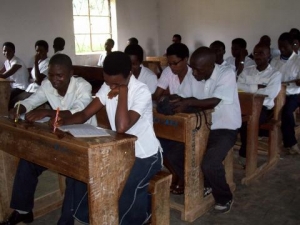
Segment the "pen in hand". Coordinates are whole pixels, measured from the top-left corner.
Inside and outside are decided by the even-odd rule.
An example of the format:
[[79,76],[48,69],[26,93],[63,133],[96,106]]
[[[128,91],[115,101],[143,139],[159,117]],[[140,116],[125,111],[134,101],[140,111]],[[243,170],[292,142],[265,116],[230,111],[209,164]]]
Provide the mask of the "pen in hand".
[[17,109],[14,122],[17,123],[19,118],[19,113],[20,105],[20,101],[18,101],[17,105]]
[[56,111],[56,114],[54,123],[54,127],[53,132],[55,132],[57,127],[56,126],[57,120],[58,122],[59,110],[59,106]]

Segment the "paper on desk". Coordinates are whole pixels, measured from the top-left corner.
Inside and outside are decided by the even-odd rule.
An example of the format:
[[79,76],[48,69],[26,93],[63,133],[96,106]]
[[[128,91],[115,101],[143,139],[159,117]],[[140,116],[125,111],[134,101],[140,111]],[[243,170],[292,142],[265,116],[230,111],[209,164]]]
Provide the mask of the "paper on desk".
[[[44,123],[49,121],[50,119],[50,117],[44,117],[44,118],[33,122],[41,123]],[[25,120],[25,114],[21,114],[19,118],[23,120]]]
[[65,125],[57,128],[65,132],[69,132],[70,133],[75,137],[95,137],[106,136],[110,136],[104,129],[88,124],[76,124],[72,125]]

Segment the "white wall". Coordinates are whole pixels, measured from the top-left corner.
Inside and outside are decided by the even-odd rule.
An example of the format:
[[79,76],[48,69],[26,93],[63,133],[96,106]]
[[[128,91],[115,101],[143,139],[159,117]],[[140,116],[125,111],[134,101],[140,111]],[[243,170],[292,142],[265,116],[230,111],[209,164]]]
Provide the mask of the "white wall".
[[183,43],[187,44],[191,53],[198,47],[203,45],[207,46],[215,40],[220,40],[225,43],[227,51],[226,56],[230,56],[231,40],[237,37],[242,37],[248,42],[248,51],[251,52],[254,46],[262,35],[267,34],[272,38],[272,47],[277,47],[277,40],[280,34],[289,30],[293,27],[300,28],[299,14],[300,4],[299,0],[214,0],[159,0],[159,22],[160,26],[158,31],[160,43],[159,47],[160,51],[159,53],[163,54],[165,50],[171,43],[172,34],[178,33],[182,35]]
[[[6,41],[12,41],[16,46],[16,54],[29,66],[35,52],[34,45],[36,41],[42,39],[47,41],[49,45],[49,56],[53,55],[53,39],[58,36],[62,37],[66,40],[66,44],[64,52],[72,58],[73,64],[86,65],[96,65],[98,58],[98,54],[90,55],[84,55],[76,56],[75,53],[73,29],[72,4],[72,0],[28,0],[24,1],[16,0],[1,0],[0,5],[0,25],[1,29],[0,36],[0,45]],[[127,43],[127,39],[132,36],[136,36],[140,41],[141,45],[145,50],[145,52],[154,55],[158,54],[157,31],[158,22],[157,17],[157,0],[117,0],[117,12],[118,36],[117,38],[119,45],[114,48],[114,50],[124,50]],[[1,53],[0,62],[5,60]]]

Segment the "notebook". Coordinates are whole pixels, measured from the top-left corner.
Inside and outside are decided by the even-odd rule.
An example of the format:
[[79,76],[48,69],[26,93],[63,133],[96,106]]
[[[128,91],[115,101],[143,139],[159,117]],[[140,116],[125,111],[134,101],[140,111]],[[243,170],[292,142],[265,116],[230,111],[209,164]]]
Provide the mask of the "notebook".
[[104,129],[88,124],[76,124],[72,125],[64,125],[57,128],[65,132],[69,132],[71,134],[75,137],[97,137],[106,136],[110,136]]

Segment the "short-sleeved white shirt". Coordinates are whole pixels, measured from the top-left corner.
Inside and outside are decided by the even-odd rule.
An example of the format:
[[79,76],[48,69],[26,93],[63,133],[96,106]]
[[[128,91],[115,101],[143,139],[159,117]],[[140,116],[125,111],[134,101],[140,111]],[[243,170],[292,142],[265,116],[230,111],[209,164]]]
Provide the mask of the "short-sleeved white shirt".
[[[229,56],[225,61],[231,66],[234,71],[236,71],[237,70],[235,64],[235,58],[233,56]],[[253,65],[256,65],[254,60],[253,60],[247,56],[245,58],[244,64],[244,68],[246,68]]]
[[[73,114],[77,112],[82,111],[92,100],[91,90],[92,88],[88,82],[82,78],[78,77],[72,77],[70,81],[69,86],[67,92],[64,96],[60,96],[57,91],[52,85],[48,79],[44,80],[41,85],[36,92],[26,99],[20,102],[26,108],[26,112],[30,111],[42,104],[48,101],[52,108],[53,109],[57,109],[58,107],[62,110],[69,110]],[[92,125],[97,126],[97,121],[95,115],[86,122]]]
[[[48,73],[48,67],[50,59],[51,58],[47,58],[43,60],[40,60],[38,63],[38,65],[40,73],[45,75],[47,76],[43,79],[47,79]],[[35,93],[39,86],[36,82],[29,84],[28,89],[27,87],[26,92]],[[34,81],[35,79],[36,81],[35,69],[35,65],[34,65],[31,71],[31,75]]]
[[[131,74],[130,80],[128,86],[128,110],[132,110],[138,113],[140,117],[136,123],[125,133],[130,134],[137,136],[137,140],[135,143],[135,156],[140,158],[144,158],[149,157],[156,153],[157,153],[160,144],[155,135],[153,127],[153,114],[151,94],[149,90],[145,84],[139,81]],[[116,111],[118,102],[118,96],[108,100],[108,94],[110,91],[110,87],[104,83],[96,95],[99,99],[102,104],[106,106],[106,110],[111,127],[112,130],[116,131],[115,120]]]
[[[300,79],[300,59],[297,54],[293,52],[291,56],[290,56],[288,60],[284,60],[280,58],[280,56],[274,58],[270,63],[272,67],[281,72],[282,76],[282,82],[298,79]],[[300,92],[300,87],[299,87],[294,83],[289,83],[287,86],[286,90],[286,94],[289,95],[299,94]]]
[[188,88],[188,86],[183,84],[187,81],[186,80],[187,75],[192,75],[192,70],[189,66],[188,69],[187,73],[181,84],[178,75],[174,74],[169,66],[165,68],[162,73],[161,76],[158,81],[157,86],[165,90],[169,87],[170,94],[174,94],[183,93],[186,91],[182,89],[184,88]]
[[[270,64],[266,69],[262,71],[258,71],[256,67],[257,66],[252,66],[245,69],[243,71],[239,76],[238,81],[238,88],[246,92],[261,94],[268,96],[266,97],[265,98],[263,104],[265,106],[269,109],[272,109],[274,106],[274,100],[275,98],[278,94],[281,88],[281,73],[277,70],[275,70]],[[267,87],[258,89],[258,84],[265,85]]]
[[100,54],[99,59],[97,65],[98,66],[103,67],[103,63],[106,57],[106,53],[104,54]]
[[157,87],[157,76],[149,69],[148,68],[141,65],[141,70],[139,75],[137,79],[143,83],[146,84],[149,89],[152,95],[154,93]]
[[214,108],[214,112],[212,114],[212,123],[211,130],[222,129],[228,129],[235,130],[241,127],[241,113],[238,95],[236,80],[234,72],[230,67],[222,66],[215,64],[215,67],[211,76],[208,80],[204,81],[197,81],[194,76],[189,74],[187,78],[187,82],[183,85],[186,85],[190,88],[184,88],[185,91],[180,94],[183,97],[194,97],[198,99],[216,98],[221,99],[220,103]]
[[27,88],[28,84],[29,77],[29,73],[23,61],[17,57],[15,56],[10,60],[6,60],[4,64],[5,68],[6,71],[10,70],[13,66],[14,65],[19,65],[21,66],[14,74],[7,78],[7,80],[14,81],[11,85],[12,88],[18,88],[24,90]]

